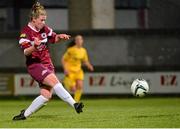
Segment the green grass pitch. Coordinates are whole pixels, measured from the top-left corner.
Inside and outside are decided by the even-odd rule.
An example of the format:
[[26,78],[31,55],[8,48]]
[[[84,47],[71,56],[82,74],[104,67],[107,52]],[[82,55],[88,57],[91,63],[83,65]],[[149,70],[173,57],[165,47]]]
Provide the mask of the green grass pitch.
[[116,128],[124,127],[128,127],[137,128],[142,127],[140,128],[154,127],[158,128],[162,127],[180,127],[180,98],[145,98],[141,99],[135,98],[122,98],[118,99],[87,99],[83,100],[85,106],[83,114],[76,114],[74,110],[69,106],[65,103],[60,100],[53,100],[48,103],[48,105],[33,115],[29,119],[22,121],[11,121],[12,117],[18,113],[22,109],[28,106],[31,102],[31,100],[0,100],[0,128],[12,128],[10,127],[19,128],[37,128],[35,127],[42,128],[61,128],[65,127],[72,128],[70,127],[77,128],[96,128],[111,128],[118,127]]

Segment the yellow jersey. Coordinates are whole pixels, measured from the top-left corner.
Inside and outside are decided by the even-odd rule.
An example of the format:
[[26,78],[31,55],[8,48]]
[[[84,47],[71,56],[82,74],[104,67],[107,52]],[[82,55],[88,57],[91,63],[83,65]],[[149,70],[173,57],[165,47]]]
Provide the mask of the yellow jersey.
[[81,68],[82,62],[84,62],[88,61],[88,57],[86,49],[82,47],[80,48],[79,48],[75,46],[68,48],[64,55],[63,54],[63,58],[65,62],[65,68],[71,72],[71,71],[73,72],[77,72],[83,69]]

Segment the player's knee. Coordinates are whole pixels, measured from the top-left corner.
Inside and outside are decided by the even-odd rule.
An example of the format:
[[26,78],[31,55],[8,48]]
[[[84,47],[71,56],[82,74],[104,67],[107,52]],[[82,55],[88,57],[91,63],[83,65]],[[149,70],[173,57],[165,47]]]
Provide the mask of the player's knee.
[[77,91],[76,90],[76,88],[77,87],[74,86],[70,87],[70,91],[73,92]]
[[49,101],[52,97],[52,93],[50,91],[46,90],[41,90],[41,95],[48,99]]
[[83,89],[83,81],[79,80],[78,80],[76,85],[76,89],[81,90]]
[[59,84],[59,81],[55,74],[50,74],[44,79],[43,84],[48,85],[52,87],[54,87],[58,82]]

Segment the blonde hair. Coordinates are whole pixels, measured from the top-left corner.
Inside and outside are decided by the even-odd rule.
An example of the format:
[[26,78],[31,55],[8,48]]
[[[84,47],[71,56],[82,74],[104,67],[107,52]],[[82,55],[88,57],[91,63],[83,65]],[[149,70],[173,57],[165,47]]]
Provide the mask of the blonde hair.
[[44,6],[43,6],[38,2],[36,2],[32,7],[30,14],[30,20],[32,20],[32,18],[37,18],[41,15],[45,15],[46,16],[47,15],[45,10]]

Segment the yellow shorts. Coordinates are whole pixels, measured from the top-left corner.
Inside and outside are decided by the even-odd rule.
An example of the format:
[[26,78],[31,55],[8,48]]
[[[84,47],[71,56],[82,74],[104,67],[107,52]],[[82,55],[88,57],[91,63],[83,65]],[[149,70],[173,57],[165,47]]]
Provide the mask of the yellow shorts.
[[84,74],[83,70],[81,70],[77,72],[69,72],[69,74],[68,75],[64,77],[63,82],[64,86],[65,84],[66,89],[68,89],[70,91],[72,87],[74,87],[76,85],[76,81],[79,80],[84,80]]

